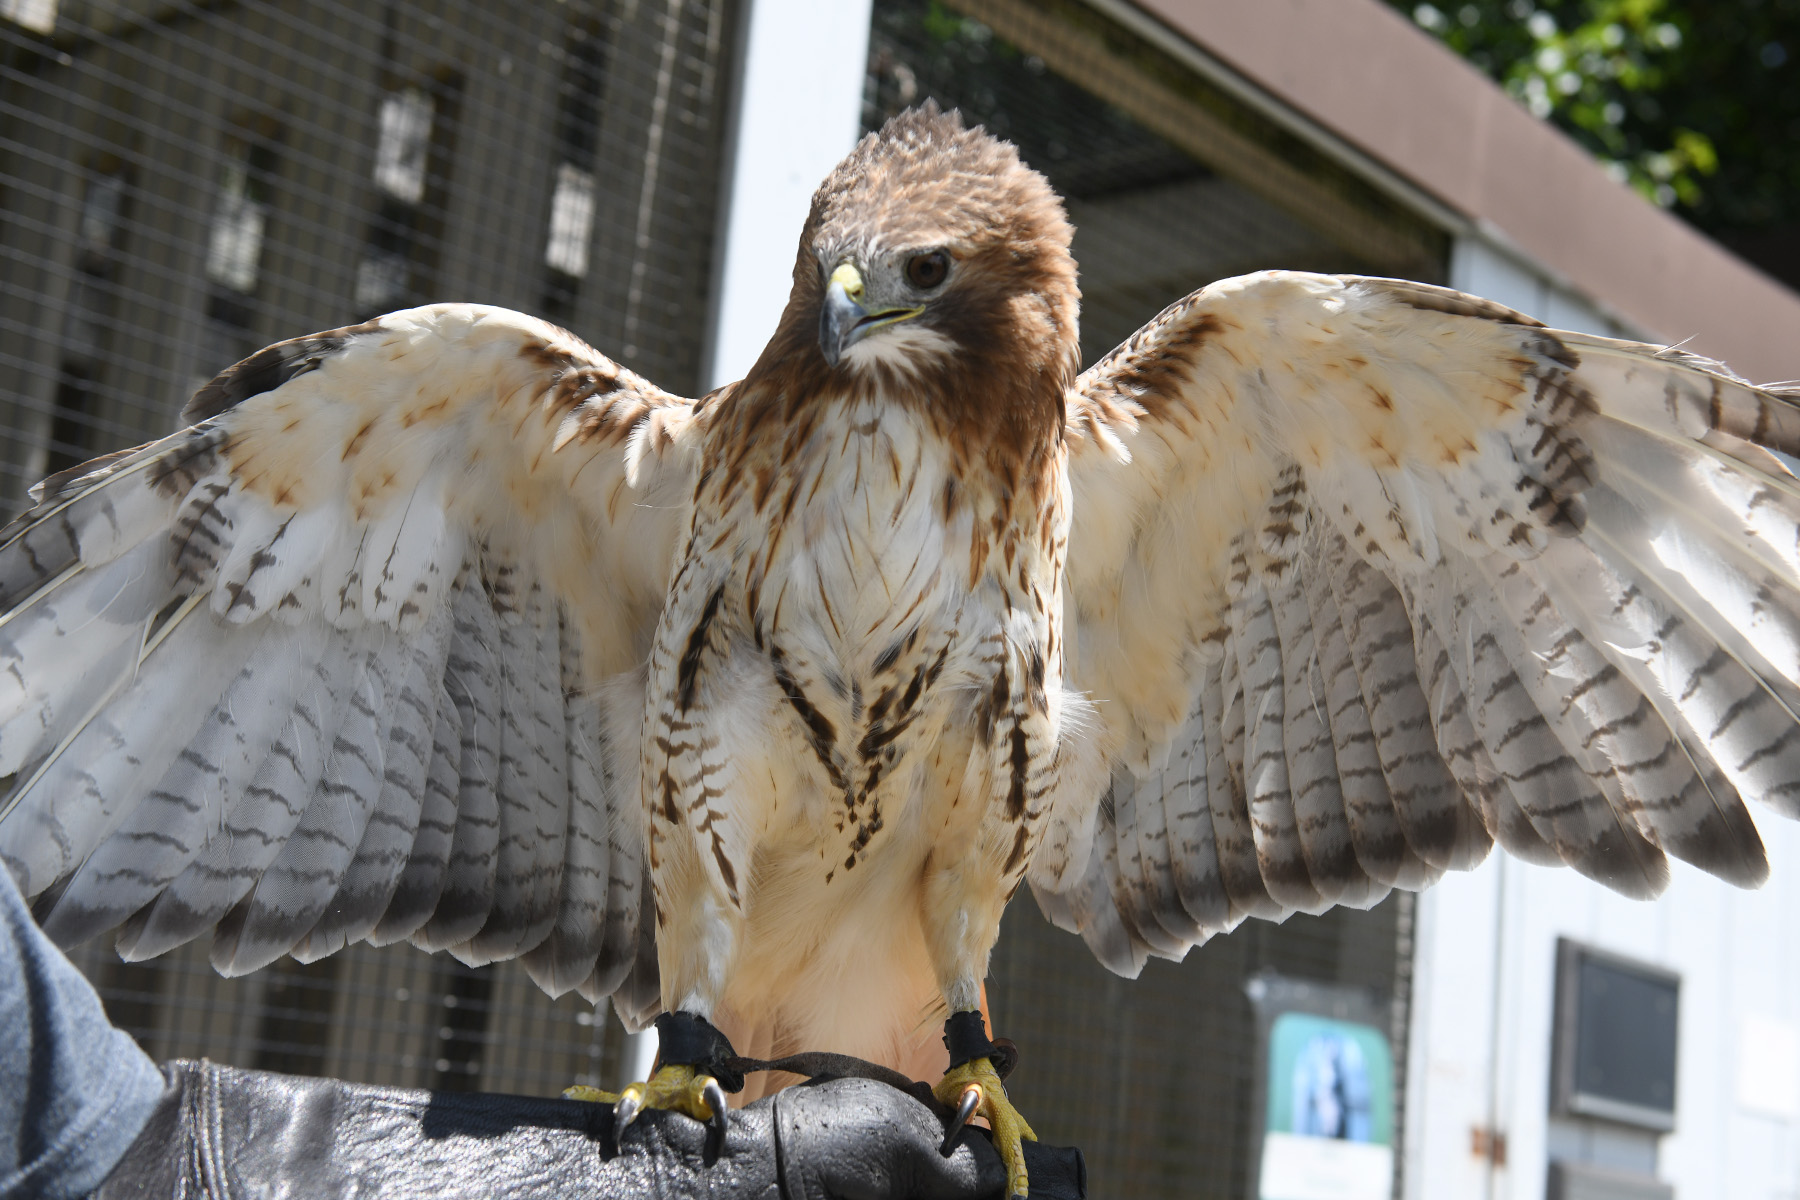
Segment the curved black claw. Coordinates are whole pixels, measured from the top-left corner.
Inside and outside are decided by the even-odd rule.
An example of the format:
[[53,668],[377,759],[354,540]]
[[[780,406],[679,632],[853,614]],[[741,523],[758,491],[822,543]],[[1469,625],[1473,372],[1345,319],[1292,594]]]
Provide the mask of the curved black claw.
[[983,1091],[979,1085],[971,1084],[962,1092],[954,1115],[948,1125],[944,1139],[940,1147],[940,1154],[946,1158],[951,1155],[959,1136],[981,1103]]
[[705,1077],[702,1088],[702,1097],[710,1112],[706,1121],[707,1133],[703,1149],[703,1162],[709,1166],[714,1163],[722,1152],[729,1126],[728,1117],[728,1104],[723,1087],[716,1078]]
[[615,1146],[621,1142],[626,1131],[637,1119],[642,1109],[642,1100],[636,1088],[628,1088],[613,1105]]

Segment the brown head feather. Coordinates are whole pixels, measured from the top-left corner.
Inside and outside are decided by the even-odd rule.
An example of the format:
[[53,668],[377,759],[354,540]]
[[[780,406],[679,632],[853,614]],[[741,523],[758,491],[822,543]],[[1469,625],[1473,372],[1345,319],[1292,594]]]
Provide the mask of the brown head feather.
[[[985,459],[1004,488],[1034,493],[1061,439],[1064,393],[1079,368],[1078,292],[1069,225],[1061,202],[1044,178],[1021,162],[1015,148],[929,103],[890,119],[879,132],[866,135],[817,190],[801,240],[791,296],[775,336],[732,398],[736,420],[722,419],[716,430],[746,454],[759,432],[817,419],[802,409],[876,391],[893,402],[914,405],[975,464]],[[818,345],[820,312],[829,273],[842,261],[892,268],[910,255],[941,248],[953,260],[949,281],[906,326],[935,334],[942,349],[908,365],[880,359],[828,364]],[[734,436],[720,426],[740,425]]]

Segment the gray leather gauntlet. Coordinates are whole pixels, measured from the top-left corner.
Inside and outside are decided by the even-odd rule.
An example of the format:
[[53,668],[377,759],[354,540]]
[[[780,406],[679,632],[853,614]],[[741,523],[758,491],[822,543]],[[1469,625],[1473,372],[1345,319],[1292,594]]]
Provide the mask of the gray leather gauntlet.
[[[1005,1169],[980,1130],[965,1131],[948,1159],[939,1153],[944,1123],[919,1100],[884,1083],[852,1077],[794,1087],[732,1113],[723,1153],[711,1166],[702,1164],[703,1126],[679,1114],[650,1110],[628,1131],[622,1148],[612,1143],[610,1107],[575,1102],[479,1093],[436,1093],[242,1070],[182,1060],[164,1065],[171,1085],[145,1129],[96,1195],[101,1200],[193,1200],[285,1195],[321,1200],[380,1197],[384,1200],[488,1200],[595,1200],[708,1197],[740,1200],[970,1200],[1001,1195]],[[1085,1195],[1084,1168],[1078,1151],[1026,1143],[1033,1198],[1074,1200]]]

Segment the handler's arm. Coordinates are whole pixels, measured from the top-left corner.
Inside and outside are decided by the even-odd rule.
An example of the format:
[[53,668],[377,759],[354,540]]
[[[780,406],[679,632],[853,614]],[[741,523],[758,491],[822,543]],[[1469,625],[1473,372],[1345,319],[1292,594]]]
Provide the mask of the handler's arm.
[[8,872],[0,867],[0,1197],[65,1200],[88,1195],[102,1183],[140,1133],[169,1085],[161,1071],[127,1034],[110,1025],[97,994],[82,975],[38,929]]

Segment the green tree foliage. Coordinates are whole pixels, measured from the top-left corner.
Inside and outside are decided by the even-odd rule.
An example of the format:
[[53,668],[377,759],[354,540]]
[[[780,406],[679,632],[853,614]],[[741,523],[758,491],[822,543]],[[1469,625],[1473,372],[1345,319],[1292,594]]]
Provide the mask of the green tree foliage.
[[1550,120],[1594,154],[1616,177],[1701,227],[1739,247],[1773,236],[1791,241],[1800,229],[1800,0],[1438,0],[1434,3],[1388,0],[1504,86],[1538,117]]

